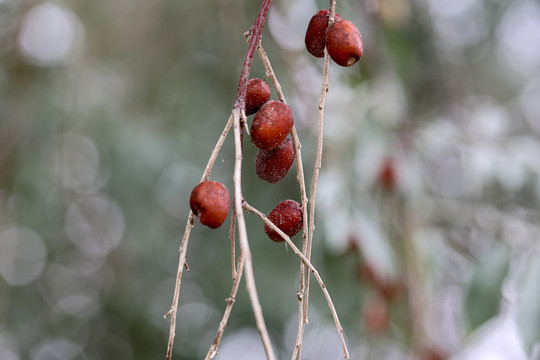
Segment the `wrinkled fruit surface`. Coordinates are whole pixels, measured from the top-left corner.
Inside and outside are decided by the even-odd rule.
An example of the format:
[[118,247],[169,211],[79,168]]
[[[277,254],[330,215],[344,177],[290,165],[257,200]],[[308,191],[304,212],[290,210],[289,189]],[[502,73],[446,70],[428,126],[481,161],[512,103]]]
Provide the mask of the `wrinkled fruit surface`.
[[262,80],[258,78],[253,78],[248,81],[247,86],[245,102],[245,111],[247,116],[254,114],[258,111],[261,106],[269,100],[271,95],[271,91],[270,87],[267,83]]
[[255,161],[255,172],[259,178],[270,183],[276,183],[282,180],[286,175],[294,162],[295,154],[295,150],[293,142],[288,136],[282,143],[272,150],[258,150]]
[[[297,234],[303,228],[303,217],[301,205],[297,202],[293,200],[285,200],[277,205],[268,215],[268,219],[287,235],[291,237]],[[270,238],[272,240],[276,242],[281,242],[285,240],[275,231],[265,224],[265,232]]]
[[273,100],[270,100],[263,105],[255,115],[251,128],[251,141],[259,148],[265,150],[271,150],[281,144],[290,132],[294,124],[294,120],[292,112],[289,106],[285,103]]
[[329,26],[326,31],[326,44],[328,52],[333,61],[339,65],[344,67],[353,65],[362,57],[363,51],[363,43],[361,35],[358,29],[354,24],[347,20],[342,20]]
[[190,208],[199,219],[202,224],[212,228],[218,228],[225,220],[228,214],[230,201],[229,198],[229,193],[226,187],[222,183],[213,181],[204,181],[193,188],[190,198]]
[[[320,58],[324,56],[324,49],[326,45],[326,39],[325,32],[328,26],[329,16],[329,9],[324,9],[317,12],[311,19],[309,23],[306,31],[305,42],[306,48],[310,54],[316,57]],[[342,17],[336,13],[334,19],[335,22],[342,20]]]

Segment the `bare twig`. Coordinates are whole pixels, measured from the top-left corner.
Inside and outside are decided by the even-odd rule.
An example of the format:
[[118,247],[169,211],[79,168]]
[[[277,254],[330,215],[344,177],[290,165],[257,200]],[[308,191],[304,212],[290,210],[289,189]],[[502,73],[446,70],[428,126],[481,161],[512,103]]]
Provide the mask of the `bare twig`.
[[270,6],[272,0],[263,0],[258,15],[254,24],[250,31],[251,37],[242,69],[237,93],[234,106],[235,109],[245,109],[245,97],[249,75],[254,54],[265,23]]
[[[186,256],[190,233],[194,225],[194,213],[190,211],[181,244],[179,250],[179,260],[172,304],[170,310],[163,316],[166,318],[170,316],[171,317],[167,352],[166,359],[168,360],[172,359],[172,352],[174,341],[176,325],[176,319],[181,282],[184,266],[187,270],[186,260]],[[233,116],[230,116],[228,121],[213,150],[202,176],[201,181],[209,179],[212,169],[229,131],[233,123]]]
[[241,256],[238,262],[238,267],[229,298],[227,298],[227,306],[224,313],[221,321],[215,338],[205,358],[205,360],[213,359],[218,352],[219,345],[232,310],[235,301],[243,271],[244,265],[244,258],[245,257]]
[[[233,281],[235,281],[237,276],[237,272],[238,272],[236,261],[236,257],[235,252],[236,254],[235,235],[235,217],[231,215],[231,219],[229,231],[229,238],[231,242],[231,255],[232,273],[232,277]],[[235,211],[233,207],[233,215]]]
[[288,236],[275,225],[260,211],[249,204],[245,201],[243,201],[243,208],[247,211],[255,214],[268,226],[279,234],[294,252],[310,270],[313,274],[318,282],[325,297],[329,308],[333,317],[340,340],[341,341],[343,354],[345,359],[350,359],[343,333],[343,328],[340,323],[337,313],[326,286],[317,270],[300,250],[296,246]]
[[[212,153],[205,170],[201,181],[209,179],[211,171],[224,140],[233,122],[236,129],[240,126],[240,119],[245,117],[244,113],[245,107],[245,99],[248,79],[255,50],[267,17],[271,0],[263,0],[256,21],[251,29],[253,38],[250,41],[242,69],[238,88],[232,113],[226,126]],[[183,238],[179,251],[180,255],[175,287],[171,309],[165,314],[165,318],[170,316],[171,320],[166,360],[172,359],[172,350],[174,342],[176,322],[176,318],[181,281],[189,237],[194,221],[194,214],[190,211]],[[242,223],[240,227],[244,235],[240,237],[241,241],[247,243],[247,238],[245,232],[245,224],[243,221],[241,206],[236,212],[237,218],[242,218]],[[237,155],[240,155],[240,162],[238,167],[241,167],[241,135],[238,128],[238,140],[235,132],[235,146],[238,141],[240,148],[236,148]],[[269,341],[263,337],[263,342],[267,350]],[[269,359],[274,359],[271,347]],[[237,200],[242,196],[239,190]],[[235,161],[235,169],[237,166],[238,161]],[[244,241],[241,240],[246,237]],[[251,265],[251,258],[249,262]]]
[[[307,256],[308,226],[308,200],[307,196],[301,151],[301,143],[295,126],[292,127],[291,134],[295,148],[297,171],[297,180],[299,183],[303,216],[303,228],[302,239],[303,237],[302,253]],[[306,272],[304,263],[301,261],[300,272],[300,282],[297,296],[299,303],[299,320],[297,336],[292,356],[293,360],[298,357],[301,347],[303,335],[304,317],[304,300]],[[266,76],[270,78],[280,101],[286,104],[286,100],[280,84],[276,76],[267,54],[262,46],[261,41],[259,41],[258,52],[266,71]]]
[[[318,131],[316,157],[313,174],[310,197],[309,222],[309,230],[306,253],[308,259],[311,260],[311,253],[315,223],[315,217],[316,195],[319,172],[322,166],[323,137],[324,123],[324,111],[326,95],[328,91],[329,57],[326,47],[324,50],[324,63],[322,83],[319,103],[318,108]],[[306,278],[304,302],[304,319],[302,327],[302,331],[308,321],[309,291],[309,272]],[[329,17],[329,25],[334,22],[336,4],[334,0],[330,0]]]
[[176,325],[176,318],[180,288],[183,271],[189,238],[190,233],[193,226],[194,214],[191,210],[190,212],[187,223],[183,237],[179,250],[180,254],[176,280],[172,304],[170,309],[164,316],[166,319],[169,315],[171,317],[170,326],[168,345],[166,359],[168,360],[172,359],[172,352],[174,341]]
[[238,109],[233,109],[234,124],[235,156],[234,173],[233,177],[235,192],[235,197],[236,215],[238,227],[240,246],[240,256],[245,259],[246,286],[254,313],[257,325],[263,344],[266,354],[268,360],[275,360],[275,356],[272,347],[264,319],[256,288],[253,270],[251,254],[247,234],[245,220],[243,215],[242,206],[241,174],[242,158],[242,154],[240,134],[241,124],[240,126],[241,111]]

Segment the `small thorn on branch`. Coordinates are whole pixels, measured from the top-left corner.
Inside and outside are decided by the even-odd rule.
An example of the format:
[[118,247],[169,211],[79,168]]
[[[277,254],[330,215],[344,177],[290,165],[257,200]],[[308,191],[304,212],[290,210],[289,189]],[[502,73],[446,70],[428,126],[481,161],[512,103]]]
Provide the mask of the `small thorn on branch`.
[[165,314],[164,315],[164,319],[166,319],[174,312],[174,308],[172,308]]

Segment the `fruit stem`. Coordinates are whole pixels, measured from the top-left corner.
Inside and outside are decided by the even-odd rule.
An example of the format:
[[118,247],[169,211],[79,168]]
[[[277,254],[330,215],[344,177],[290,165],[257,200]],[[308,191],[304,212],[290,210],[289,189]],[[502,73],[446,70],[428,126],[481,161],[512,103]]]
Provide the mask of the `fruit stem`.
[[258,44],[258,41],[261,36],[262,30],[266,21],[271,2],[271,0],[263,0],[260,10],[253,26],[250,30],[251,36],[241,72],[239,83],[234,105],[235,109],[245,110],[245,100],[248,80],[254,54]]

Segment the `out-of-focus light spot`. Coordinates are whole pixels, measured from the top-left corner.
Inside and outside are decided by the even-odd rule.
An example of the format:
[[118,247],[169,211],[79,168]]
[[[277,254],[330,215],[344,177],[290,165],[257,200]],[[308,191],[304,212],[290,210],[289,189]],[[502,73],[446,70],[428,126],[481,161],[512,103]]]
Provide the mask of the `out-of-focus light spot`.
[[79,318],[83,318],[91,316],[99,312],[100,306],[98,299],[103,287],[103,277],[83,277],[78,275],[69,269],[57,264],[51,264],[46,272],[47,290],[49,297],[52,301],[50,303],[51,307],[55,307],[67,314]]
[[278,44],[282,47],[291,50],[299,50],[305,48],[305,33],[309,20],[317,10],[317,8],[313,0],[299,0],[287,6],[286,16],[282,11],[271,9],[268,18],[268,27],[272,35]]
[[318,326],[317,328],[313,327],[309,327],[306,332],[304,337],[302,350],[303,357],[307,359],[339,359],[343,357],[342,348],[335,327],[329,324],[328,325]]
[[73,272],[79,276],[88,276],[93,275],[97,272],[103,268],[106,259],[104,258],[87,257],[82,253],[77,251],[73,251],[65,254],[63,263]]
[[97,148],[92,140],[87,137],[72,133],[66,133],[59,138],[56,144],[52,160],[52,171],[56,179],[65,187],[79,193],[95,192],[103,184],[98,181],[99,155]]
[[117,106],[121,104],[128,90],[124,80],[116,70],[109,66],[102,64],[95,64],[97,65],[85,67],[83,71],[77,74],[76,97],[76,110],[81,111],[88,111],[109,105],[112,106]]
[[504,149],[499,155],[499,163],[496,168],[496,175],[499,181],[504,188],[509,191],[516,191],[520,189],[524,184],[526,175],[525,170],[522,163],[515,161],[511,154],[507,153],[508,149]]
[[466,118],[471,138],[476,141],[479,139],[489,139],[498,140],[502,137],[505,136],[510,126],[510,121],[508,112],[503,107],[496,104],[490,99],[485,98],[471,97],[470,101],[472,105],[470,110],[466,110],[466,114],[462,117]]
[[[435,19],[433,23],[437,35],[443,40],[445,44],[454,47],[465,47],[474,45],[487,35],[488,31],[488,24],[481,3],[473,0],[463,0],[459,1],[443,0],[445,1],[430,0],[429,3],[431,11]],[[448,60],[455,60],[452,56]]]
[[458,156],[448,156],[435,165],[436,169],[430,180],[430,185],[435,192],[445,197],[458,198],[466,197],[470,192],[469,185],[464,176],[465,174],[463,160]]
[[448,119],[442,118],[430,123],[424,128],[420,130],[418,136],[419,146],[427,156],[435,156],[439,153],[444,152],[448,149],[453,148],[457,143],[462,132],[456,125],[455,123]]
[[475,5],[477,1],[475,0],[429,0],[428,3],[433,13],[438,16],[443,17],[456,17],[462,15],[468,11]]
[[0,332],[0,359],[5,360],[20,360],[20,355],[19,346],[17,340],[12,336],[8,333]]
[[30,359],[33,360],[81,360],[88,358],[83,354],[81,346],[73,342],[66,339],[50,339],[52,340],[47,340],[36,346],[32,349]]
[[79,318],[83,318],[91,316],[97,314],[100,308],[94,299],[88,296],[80,294],[76,294],[74,295],[68,296],[61,299],[56,304],[67,314]]
[[46,262],[47,250],[40,236],[32,230],[12,225],[4,228],[0,230],[0,275],[11,285],[25,285],[36,279],[42,272]]
[[536,137],[528,136],[522,136],[520,137],[515,137],[506,145],[504,153],[508,155],[513,163],[515,163],[522,167],[524,177],[527,172],[537,173],[535,174],[540,177],[540,164],[537,159],[540,159],[540,142]]
[[156,185],[156,196],[158,204],[164,209],[166,213],[174,219],[182,219],[186,217],[189,208],[188,203],[189,196],[193,187],[200,182],[200,176],[198,168],[188,164],[179,163],[171,165],[165,169],[159,178]]
[[209,324],[216,324],[220,321],[222,314],[214,307],[205,302],[190,302],[182,305],[178,308],[178,324],[177,333],[179,338],[178,345],[178,351],[183,355],[187,357],[197,357],[202,358],[204,353],[208,350],[209,346],[215,335],[214,330],[209,330]]
[[227,335],[225,333],[220,346],[219,356],[220,360],[262,360],[266,359],[260,336],[256,330],[247,329],[243,329]]
[[452,358],[455,360],[475,360],[479,359],[486,360],[505,360],[509,359],[516,360],[524,360],[528,358],[525,353],[522,346],[515,321],[508,314],[489,322],[479,330],[474,339],[467,348]]
[[476,191],[481,190],[483,185],[494,178],[496,175],[499,164],[499,150],[496,145],[486,144],[476,144],[467,149],[466,163],[469,185]]
[[205,303],[195,302],[197,303],[189,303],[181,305],[178,310],[179,314],[179,327],[189,332],[199,328],[207,323],[207,322],[218,314],[217,310]]
[[25,60],[36,65],[44,66],[48,66],[66,63],[70,60],[74,53],[77,43],[82,41],[84,31],[81,23],[77,16],[67,9],[51,3],[46,3],[35,6],[28,12],[23,20],[18,39],[18,47]]
[[535,1],[521,1],[517,2],[512,2],[503,19],[498,28],[498,34],[497,39],[499,40],[498,49],[501,58],[513,69],[524,76],[528,76],[534,74],[538,74],[540,67],[540,26],[540,5]]
[[531,127],[540,133],[540,78],[538,77],[529,81],[525,88],[522,92],[520,98],[521,109],[524,115]]
[[411,13],[411,6],[408,1],[404,0],[383,0],[379,2],[379,13],[381,17],[384,21],[392,26],[397,27],[402,26],[409,21]]
[[121,210],[110,200],[101,196],[87,196],[73,203],[68,209],[65,222],[65,226],[66,232],[69,238],[80,250],[89,255],[94,256],[106,256],[119,244],[123,237],[125,226],[124,216]]

